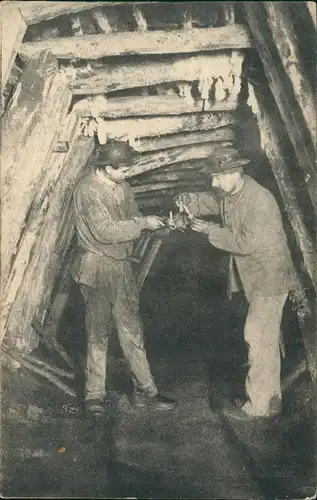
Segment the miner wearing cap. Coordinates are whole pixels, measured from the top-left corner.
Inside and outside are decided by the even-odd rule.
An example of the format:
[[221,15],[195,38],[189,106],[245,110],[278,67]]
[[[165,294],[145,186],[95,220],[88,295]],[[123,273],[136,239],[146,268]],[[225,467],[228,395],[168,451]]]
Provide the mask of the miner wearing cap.
[[[294,271],[278,205],[272,194],[249,176],[244,174],[244,166],[248,161],[239,157],[239,152],[233,149],[224,149],[207,160],[203,171],[211,182],[209,191],[197,193],[184,193],[175,200],[178,205],[184,204],[194,217],[188,222],[193,230],[207,235],[210,243],[217,248],[230,253],[228,289],[230,298],[232,292],[243,290],[249,305],[244,330],[244,337],[248,347],[248,364],[249,368],[245,384],[248,401],[241,407],[235,407],[224,410],[225,416],[240,420],[248,420],[258,417],[271,417],[279,414],[281,407],[280,360],[279,340],[280,336],[280,327],[284,304],[294,284]],[[220,215],[222,223],[208,222],[197,217],[211,215]]]
[[103,412],[106,393],[106,362],[108,341],[114,320],[121,348],[131,370],[134,390],[131,399],[132,404],[138,407],[152,406],[161,410],[169,410],[175,406],[175,402],[160,395],[152,376],[143,343],[143,332],[139,314],[139,297],[131,261],[134,243],[143,231],[154,231],[163,226],[162,220],[155,215],[147,216],[140,215],[132,190],[125,180],[137,153],[125,141],[112,141],[99,148],[99,152],[90,162],[91,172],[80,180],[74,192],[74,212],[78,243],[78,253],[72,268],[72,276],[79,285],[85,304],[85,322],[87,334],[87,354],[85,376],[85,409],[96,414]]

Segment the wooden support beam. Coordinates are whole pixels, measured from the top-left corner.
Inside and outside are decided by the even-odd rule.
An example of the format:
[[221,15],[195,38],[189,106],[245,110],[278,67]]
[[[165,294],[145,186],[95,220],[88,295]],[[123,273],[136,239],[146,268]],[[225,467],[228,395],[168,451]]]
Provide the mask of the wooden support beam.
[[238,120],[235,114],[231,112],[221,112],[209,113],[202,113],[176,116],[156,117],[147,117],[136,119],[130,118],[119,120],[105,120],[103,125],[105,130],[105,134],[108,138],[125,139],[134,140],[143,137],[150,138],[164,134],[174,134],[186,132],[204,131],[208,131],[227,126],[235,125]]
[[76,397],[75,391],[68,386],[52,373],[51,373],[43,367],[36,366],[32,363],[25,359],[17,352],[11,349],[7,349],[5,346],[1,346],[1,351],[10,359],[12,359],[19,363],[22,367],[26,368],[37,375],[39,375],[54,385],[63,392],[72,397]]
[[294,148],[299,164],[306,176],[306,182],[309,194],[316,210],[317,208],[317,177],[315,163],[315,150],[308,134],[305,134],[305,128],[301,110],[299,108],[289,81],[282,64],[283,52],[282,47],[275,45],[271,32],[275,29],[269,18],[264,21],[262,2],[243,2],[248,23],[250,27],[272,92],[281,115],[285,123],[287,131],[293,144]]
[[[55,323],[49,322],[42,326],[35,318],[32,323],[32,327],[38,336],[40,342],[45,346],[48,351],[53,351],[54,355],[58,354],[62,360],[66,363],[71,370],[74,371],[74,362],[72,358],[68,354],[62,346],[57,340],[57,326]],[[27,334],[29,329],[27,328]]]
[[[202,82],[198,89],[204,89],[211,86],[214,79],[221,77],[228,86],[228,94],[233,89],[232,78],[233,73],[238,79],[241,75],[244,55],[241,51],[226,51],[209,54],[187,55],[181,58],[172,58],[168,57],[142,62],[138,62],[133,59],[120,65],[112,64],[91,63],[88,68],[79,67],[75,69],[76,77],[71,84],[74,95],[102,94],[126,89],[180,81],[189,82],[197,81]],[[202,95],[202,99],[207,99]]]
[[74,222],[71,213],[72,193],[75,185],[94,147],[93,139],[74,135],[70,141],[70,148],[68,153],[53,153],[46,166],[46,175],[43,179],[43,183],[38,190],[38,198],[31,210],[22,235],[20,245],[6,290],[5,300],[6,320],[5,328],[6,344],[27,353],[33,333],[32,323],[39,313],[48,308],[50,304],[51,296],[56,277],[60,272],[74,235]]
[[152,184],[144,184],[137,186],[132,186],[133,190],[135,194],[148,193],[155,191],[159,191],[168,189],[181,188],[181,186],[185,190],[192,189],[190,188],[194,187],[198,188],[206,186],[206,182],[202,180],[199,181],[191,179],[193,180],[181,181],[182,180],[163,182],[156,182]]
[[[184,99],[176,94],[172,95],[162,95],[150,96],[145,86],[145,92],[140,96],[119,97],[106,99],[104,96],[92,97],[81,100],[74,105],[74,110],[78,111],[82,117],[98,116],[108,119],[114,119],[126,117],[154,116],[152,115],[162,116],[177,115],[201,112],[204,108],[204,101],[200,100],[193,100],[189,103]],[[230,102],[222,101],[210,105],[207,111],[234,111],[237,107],[237,102]]]
[[131,179],[130,183],[134,189],[136,187],[144,186],[155,183],[166,182],[173,182],[182,180],[193,181],[193,177],[192,173],[185,170],[181,171],[172,172],[170,173],[166,168],[163,173],[160,168],[149,175],[145,174],[135,178]]
[[24,354],[23,357],[26,361],[33,364],[34,365],[44,369],[58,376],[73,380],[75,376],[73,372],[66,370],[64,370],[58,367],[53,365],[47,361],[43,361],[39,359],[33,355]]
[[17,6],[10,2],[10,4],[2,2],[0,5],[1,25],[1,61],[1,82],[2,94],[5,88],[7,82],[19,48],[27,28],[27,26],[21,15],[21,13]]
[[69,2],[65,1],[61,2],[57,1],[49,1],[45,2],[37,1],[32,1],[18,1],[14,2],[20,10],[25,21],[28,25],[35,24],[63,15],[67,15],[96,7],[113,4],[110,2]]
[[298,246],[301,252],[306,271],[310,278],[317,292],[317,253],[313,242],[305,226],[302,212],[297,199],[296,190],[294,186],[287,166],[283,158],[283,152],[279,138],[279,132],[276,128],[276,121],[272,115],[267,109],[264,98],[261,98],[256,89],[253,96],[255,106],[253,108],[256,113],[261,136],[261,145],[269,161],[283,200],[286,211],[294,232]]
[[177,54],[181,53],[202,52],[250,48],[252,44],[248,28],[244,25],[236,25],[213,28],[205,28],[189,30],[178,30],[166,31],[160,30],[141,32],[125,32],[123,37],[121,33],[94,35],[87,35],[81,38],[64,37],[59,39],[39,42],[24,43],[21,48],[21,53],[28,57],[41,50],[49,48],[58,59],[98,59],[111,56],[127,56],[144,54],[148,55]]
[[[129,172],[129,178],[160,168],[168,166],[172,164],[205,158],[211,155],[221,147],[216,143],[209,144],[204,142],[198,149],[196,145],[186,147],[172,148],[148,154],[142,156],[134,162]],[[225,147],[227,147],[228,143],[224,143]]]
[[[148,205],[148,206],[152,206],[153,200],[158,199],[163,200],[168,198],[169,199],[185,191],[184,186],[179,186],[178,184],[173,187],[160,190],[151,191],[150,193],[145,192],[141,193],[135,195],[138,203],[144,203]],[[205,187],[195,186],[190,188],[191,192],[200,192],[205,190]]]
[[22,76],[10,105],[4,117],[2,125],[2,210],[1,217],[2,239],[2,270],[1,274],[3,290],[6,290],[6,283],[12,279],[19,279],[12,272],[24,233],[26,224],[28,224],[33,207],[36,207],[39,200],[39,184],[47,172],[48,159],[54,147],[61,125],[67,113],[71,100],[71,93],[68,87],[66,75],[58,69],[56,60],[50,53],[41,53],[30,60]]
[[[272,167],[272,170],[276,180],[291,224],[295,235],[298,246],[301,251],[306,271],[310,277],[316,292],[317,290],[317,255],[314,243],[311,239],[303,222],[303,216],[297,200],[297,195],[284,160],[279,138],[279,130],[274,129],[276,121],[266,109],[265,100],[258,100],[254,91],[252,95],[253,105],[253,109],[256,113],[258,119],[261,135],[261,144]],[[310,311],[309,305],[308,308],[299,308],[297,312],[305,344],[310,371],[315,381],[317,374],[316,363],[316,354],[315,317],[314,311]],[[300,276],[298,276],[298,282],[296,290],[297,300],[299,305],[308,301],[304,285]]]
[[273,40],[279,51],[281,59],[285,72],[289,78],[297,102],[301,109],[308,129],[310,133],[313,145],[316,149],[317,145],[316,140],[316,100],[312,89],[310,86],[308,75],[306,75],[302,64],[298,46],[298,41],[295,30],[292,24],[292,20],[288,14],[287,7],[283,2],[275,2],[265,1],[263,4],[269,17],[269,21]]
[[141,268],[138,275],[137,280],[137,285],[139,290],[141,289],[144,283],[149,271],[152,266],[155,259],[162,244],[163,240],[163,239],[159,238],[155,238],[149,250],[146,254],[142,262]]
[[153,137],[145,137],[137,138],[134,142],[134,147],[140,152],[147,152],[175,147],[184,146],[195,144],[199,145],[203,143],[222,142],[234,142],[236,138],[236,133],[233,127],[227,126],[229,127],[222,127],[214,130],[206,131],[200,131],[188,133],[171,134]]

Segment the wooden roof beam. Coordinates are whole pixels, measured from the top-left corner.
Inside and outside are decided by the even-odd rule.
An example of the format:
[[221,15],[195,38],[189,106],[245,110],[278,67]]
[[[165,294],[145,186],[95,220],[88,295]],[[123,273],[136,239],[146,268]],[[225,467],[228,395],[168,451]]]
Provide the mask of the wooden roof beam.
[[119,120],[105,120],[100,124],[98,124],[98,136],[101,143],[105,143],[108,138],[124,140],[128,139],[133,142],[139,138],[144,137],[148,138],[162,135],[163,134],[174,134],[186,132],[208,131],[236,124],[238,120],[234,113],[228,111],[226,112],[214,112],[202,113],[174,116],[158,117],[130,118]]
[[[229,94],[233,93],[236,98],[236,85],[240,86],[239,80],[241,76],[244,52],[236,50],[219,52],[211,54],[187,55],[180,59],[167,57],[156,60],[149,60],[143,63],[139,61],[132,60],[121,64],[108,64],[92,63],[87,67],[70,68],[71,72],[76,71],[76,77],[71,84],[74,95],[102,94],[132,88],[148,86],[173,82],[188,82],[199,81],[198,89],[203,99],[207,99],[209,91],[213,84],[215,79],[222,77]],[[237,78],[233,85],[232,74]]]
[[222,146],[227,147],[229,143],[213,143],[209,144],[207,143],[201,145],[198,149],[196,145],[185,147],[173,148],[144,155],[135,161],[128,173],[129,178],[164,167],[177,163],[206,158],[207,157],[216,151]]
[[131,186],[135,194],[148,193],[155,191],[163,191],[167,189],[183,188],[185,190],[191,189],[193,186],[197,187],[202,188],[206,186],[206,181],[202,180],[198,181],[191,181],[187,180],[187,181],[178,180],[178,181],[163,182],[159,182],[151,184],[146,184],[135,186]]
[[[36,24],[62,15],[66,15],[82,11],[91,9],[95,7],[110,6],[114,4],[111,2],[85,2],[49,1],[45,2],[41,1],[17,1],[13,2],[20,10],[23,18],[28,25]],[[116,2],[116,4],[123,3],[125,2]]]
[[[114,119],[127,117],[150,116],[156,115],[163,116],[176,115],[201,112],[204,108],[204,101],[200,99],[196,101],[192,100],[190,103],[185,99],[176,94],[172,95],[165,95],[149,96],[146,92],[146,86],[144,93],[140,96],[119,97],[106,99],[102,97],[95,100],[88,98],[80,101],[74,105],[74,110],[78,111],[82,117],[91,117],[96,116],[96,112],[100,117],[107,119]],[[208,111],[212,112],[221,111],[234,111],[237,107],[237,103],[229,101],[221,101],[212,104],[208,107]]]
[[[74,39],[73,37],[65,37],[55,40],[27,43],[22,44],[21,53],[28,57],[41,50],[49,48],[56,57],[60,59],[99,59],[103,57],[129,55],[136,55],[145,54],[150,55],[173,54],[234,49],[244,49],[252,46],[249,30],[246,26],[236,24],[224,27],[166,31],[160,30],[140,32],[125,32],[123,38],[122,33],[108,33],[97,35],[88,35]],[[90,6],[91,2],[85,4]]]
[[148,152],[161,149],[161,150],[174,147],[183,146],[194,144],[199,145],[203,143],[230,141],[235,141],[236,135],[234,128],[229,126],[230,127],[222,127],[214,130],[206,131],[199,131],[188,133],[170,134],[149,138],[146,137],[135,140],[134,147],[140,152]]

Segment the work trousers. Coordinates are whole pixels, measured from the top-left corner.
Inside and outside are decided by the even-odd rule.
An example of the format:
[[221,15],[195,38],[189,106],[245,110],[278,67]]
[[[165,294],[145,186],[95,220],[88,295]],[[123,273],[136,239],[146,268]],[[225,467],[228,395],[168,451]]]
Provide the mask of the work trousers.
[[97,289],[81,284],[81,291],[85,304],[85,320],[87,335],[87,346],[85,399],[103,399],[106,394],[106,364],[109,337],[115,322],[122,351],[132,373],[134,388],[154,395],[158,392],[152,376],[144,347],[143,336],[143,330],[140,319],[138,309],[135,304],[138,304],[138,293],[135,283],[134,278],[126,268],[129,275],[125,275],[124,282],[128,282],[129,287],[121,286],[119,293],[109,295],[106,289]]
[[268,416],[279,410],[281,403],[281,392],[280,371],[281,367],[280,348],[280,329],[283,310],[288,293],[284,293],[277,296],[266,297],[264,296],[255,296],[250,302],[244,330],[244,334],[245,340],[248,345],[248,356],[249,368],[246,380],[246,390],[249,400],[242,408],[248,413],[255,416]]

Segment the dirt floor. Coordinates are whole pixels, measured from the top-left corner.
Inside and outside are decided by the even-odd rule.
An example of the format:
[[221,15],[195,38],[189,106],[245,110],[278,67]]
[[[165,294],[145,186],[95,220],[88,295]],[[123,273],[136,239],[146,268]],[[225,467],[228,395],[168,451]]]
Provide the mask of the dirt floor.
[[[231,423],[224,419],[220,409],[232,402],[233,397],[244,397],[243,383],[246,371],[243,367],[247,354],[243,338],[243,325],[246,309],[244,302],[236,299],[230,304],[226,298],[221,276],[211,282],[208,276],[166,273],[166,267],[163,273],[158,271],[149,277],[142,293],[141,307],[150,362],[161,392],[180,401],[178,407],[170,412],[132,409],[126,395],[130,387],[126,365],[114,340],[110,350],[108,383],[109,393],[108,415],[103,419],[93,420],[78,414],[62,413],[70,399],[25,371],[18,370],[13,374],[3,369],[2,423],[2,494],[6,497],[78,497],[113,498],[124,497],[145,498],[300,499],[313,496],[316,485],[314,474],[314,437],[311,382],[307,375],[300,378],[284,396],[283,416],[278,421],[267,423]],[[296,318],[288,304],[285,323],[287,356],[283,364],[283,377],[301,357],[303,348],[300,336],[287,335],[291,328],[296,329]],[[77,331],[79,346],[81,317],[76,297],[70,306],[65,346],[73,327],[72,339]]]

